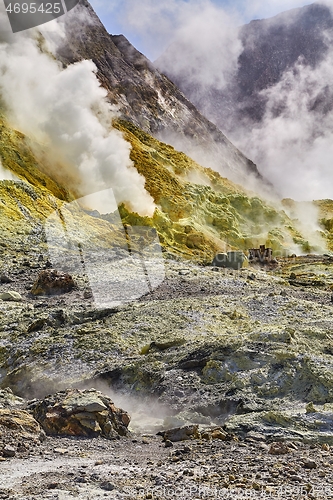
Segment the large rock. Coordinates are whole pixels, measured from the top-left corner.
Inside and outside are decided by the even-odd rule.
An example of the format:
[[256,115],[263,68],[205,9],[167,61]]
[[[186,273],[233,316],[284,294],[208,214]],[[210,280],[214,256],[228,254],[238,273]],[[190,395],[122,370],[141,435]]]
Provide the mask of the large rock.
[[214,258],[212,264],[213,266],[225,268],[230,268],[236,270],[240,269],[243,265],[246,258],[245,254],[241,251],[231,251],[226,253],[217,253]]
[[45,434],[36,420],[27,411],[11,409],[7,408],[8,409],[0,409],[0,443],[5,438],[6,442],[19,439],[43,440],[45,438]]
[[71,275],[64,273],[59,272],[53,269],[49,269],[41,272],[38,277],[31,290],[32,295],[55,295],[70,292],[74,288],[75,284],[73,279]]
[[119,435],[124,436],[128,433],[128,427],[130,420],[128,413],[121,409],[117,408],[109,397],[94,389],[80,391],[76,389],[69,389],[47,397],[43,400],[30,404],[34,416],[48,435],[68,435],[92,437],[100,435],[110,439],[118,437]]
[[199,430],[199,425],[188,425],[181,427],[174,428],[158,434],[163,434],[163,440],[166,441],[176,442],[181,441],[193,439],[199,439],[201,436]]

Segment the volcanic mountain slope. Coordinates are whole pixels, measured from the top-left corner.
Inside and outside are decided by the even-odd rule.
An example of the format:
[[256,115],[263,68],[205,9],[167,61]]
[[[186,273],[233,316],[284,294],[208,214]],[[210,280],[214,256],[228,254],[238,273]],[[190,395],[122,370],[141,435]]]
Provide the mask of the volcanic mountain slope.
[[259,97],[261,91],[275,85],[282,77],[285,71],[291,68],[301,57],[302,65],[314,68],[324,59],[329,49],[330,37],[333,33],[333,18],[331,10],[326,6],[318,4],[313,4],[302,8],[285,12],[271,19],[254,21],[242,28],[240,34],[244,49],[239,59],[236,101],[240,103],[239,109],[240,113],[254,120],[261,120],[265,107],[264,99]]
[[[168,80],[158,73],[145,58],[120,37],[116,37],[117,45],[111,39],[87,2],[82,3],[80,15],[68,16],[67,27],[68,43],[64,42],[58,52],[58,56],[67,67],[63,73],[81,66],[71,64],[80,59],[93,57],[102,83],[109,91],[108,98],[118,102],[122,116],[127,113],[126,119],[116,119],[113,124],[131,146],[130,159],[138,172],[145,180],[145,188],[155,203],[156,209],[152,217],[141,217],[129,209],[130,200],[119,207],[121,217],[128,225],[154,227],[165,250],[204,262],[211,262],[216,250],[240,249],[244,250],[264,243],[279,252],[286,253],[311,249],[312,243],[306,234],[297,229],[298,222],[290,219],[281,205],[265,202],[253,193],[233,183],[213,170],[202,167],[187,155],[160,141],[133,123],[140,116],[150,117],[149,126],[166,130],[175,126],[180,133],[186,132],[185,117],[200,128],[209,124]],[[75,191],[82,181],[79,177],[69,184],[69,173],[73,157],[66,157],[68,165],[64,163],[54,168],[46,146],[36,144],[37,140],[15,131],[6,120],[4,111],[1,121],[1,154],[3,166],[18,176],[20,183],[14,179],[5,181],[2,187],[3,202],[1,223],[9,241],[17,241],[17,227],[22,227],[21,236],[35,234],[35,224],[41,229],[46,219],[56,210],[68,210],[62,206],[80,197]],[[116,217],[107,219],[83,213],[81,225],[90,227],[97,240],[108,245],[108,238],[100,238],[108,223],[112,225]],[[171,113],[167,113],[166,94],[160,99],[162,88],[157,85],[157,81],[164,83],[174,102]],[[102,133],[108,134],[114,115],[109,108],[102,120],[108,123]],[[43,52],[43,67],[49,59],[54,61],[50,53]],[[38,40],[38,52],[44,51],[42,36]],[[321,235],[326,236],[331,229],[325,224]],[[67,214],[69,218],[78,216],[74,205],[74,211]],[[131,89],[139,97],[130,101]],[[145,92],[150,89],[155,98],[146,97]],[[155,83],[150,88],[146,82],[152,78]],[[79,28],[77,23],[82,21],[83,16],[85,24]],[[62,178],[53,178],[61,172],[65,174]],[[153,111],[152,105],[163,103]],[[59,143],[59,163],[62,157]],[[62,116],[57,120],[63,126]],[[210,139],[202,128],[203,136]],[[229,144],[233,151],[238,154],[235,148]],[[94,154],[90,150],[84,154]]]
[[[124,135],[125,139],[131,143],[131,158],[136,168],[146,179],[145,187],[153,198],[157,206],[153,217],[144,217],[132,212],[123,204],[118,208],[122,221],[131,226],[143,226],[155,228],[165,251],[202,262],[211,262],[216,250],[247,249],[262,243],[272,247],[279,252],[286,253],[309,248],[308,238],[297,229],[297,220],[290,219],[281,206],[270,205],[255,195],[234,184],[214,171],[202,167],[184,154],[177,151],[172,147],[158,141],[129,122],[122,120],[113,123]],[[13,174],[13,179],[0,181],[1,204],[0,209],[0,224],[5,244],[12,248],[29,245],[36,245],[45,240],[44,229],[46,220],[59,210],[74,218],[80,217],[80,224],[90,233],[98,237],[99,245],[110,244],[107,236],[101,236],[109,233],[108,224],[120,223],[119,217],[108,219],[80,211],[76,208],[70,214],[65,211],[75,197],[43,171],[47,171],[47,163],[42,164],[34,155],[27,137],[11,128],[2,116],[0,133],[1,159],[6,172]],[[321,235],[330,235],[328,215]]]
[[[285,274],[277,276],[253,269],[223,273],[210,266],[199,266],[192,261],[210,262],[216,250],[243,249],[265,243],[282,252],[310,247],[307,240],[297,229],[297,221],[290,218],[282,208],[269,204],[214,171],[201,166],[185,154],[160,141],[127,120],[115,120],[113,125],[131,145],[130,156],[135,168],[145,179],[145,188],[157,205],[152,217],[139,216],[122,203],[118,208],[124,227],[117,218],[117,211],[108,214],[81,208],[74,194],[50,177],[52,158],[47,156],[47,146],[38,148],[29,137],[11,127],[4,114],[0,122],[0,153],[4,180],[0,181],[0,227],[2,238],[0,249],[0,386],[9,386],[25,396],[47,393],[76,384],[106,384],[122,391],[132,391],[143,397],[154,395],[178,422],[207,422],[207,416],[222,423],[229,416],[228,428],[246,433],[248,429],[263,432],[271,439],[294,438],[295,430],[310,439],[329,439],[332,408],[327,402],[332,400],[331,340],[328,330],[331,326],[332,260],[328,255],[304,270],[304,263],[286,259],[289,264]],[[120,307],[97,302],[91,283],[105,264],[118,264],[120,285],[134,283],[132,261],[140,259],[144,277],[149,274],[147,262],[138,251],[143,239],[143,249],[151,233],[159,236],[165,258],[165,280],[131,300],[124,296]],[[55,264],[53,257],[58,250],[63,253],[63,263],[68,266],[76,256],[75,289],[60,296],[35,295],[34,282]],[[324,226],[321,236],[330,235],[332,212],[330,202],[323,201],[320,205]],[[123,256],[133,226],[145,226],[136,247]],[[119,285],[111,273],[102,275],[101,288]],[[291,291],[290,272],[299,274],[293,284],[312,288]],[[85,244],[94,244],[90,262],[85,259]],[[66,246],[67,228],[72,228],[72,246]],[[111,129],[112,115],[103,118]],[[67,168],[58,155],[59,170]],[[313,417],[314,403],[320,411]],[[51,233],[57,237],[53,241],[46,237]],[[43,148],[42,160],[36,155]]]
[[[225,88],[220,89],[213,85],[200,84],[196,78],[196,85],[188,77],[188,69],[179,63],[182,57],[182,48],[172,45],[156,62],[157,66],[169,76],[198,108],[203,113],[225,132],[232,135],[241,124],[248,126],[261,120],[265,114],[267,97],[262,91],[270,88],[278,83],[286,71],[299,62],[305,67],[316,68],[324,59],[328,52],[333,32],[333,18],[331,10],[326,5],[314,4],[284,12],[270,19],[254,20],[239,29],[238,35],[243,47],[238,59],[236,69]],[[328,83],[325,92],[317,96],[312,111],[319,108],[325,113],[332,109],[332,94]],[[169,64],[176,59],[177,64]]]
[[85,59],[90,59],[96,64],[98,71],[97,75],[102,85],[108,92],[108,98],[110,102],[118,105],[122,117],[130,121],[145,131],[183,151],[203,165],[214,168],[224,175],[237,182],[246,181],[247,185],[259,176],[256,166],[235,147],[216,126],[210,122],[193,106],[167,77],[160,73],[146,57],[135,49],[123,35],[109,35],[88,2],[84,0],[65,19],[66,41],[58,51],[57,57],[66,65]]

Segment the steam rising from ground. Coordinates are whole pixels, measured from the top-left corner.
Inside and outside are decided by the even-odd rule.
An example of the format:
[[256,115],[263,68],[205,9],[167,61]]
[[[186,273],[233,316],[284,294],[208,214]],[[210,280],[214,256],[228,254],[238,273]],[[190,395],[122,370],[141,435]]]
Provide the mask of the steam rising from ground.
[[[310,201],[306,202],[295,202],[292,200],[284,200],[284,209],[288,216],[292,219],[295,226],[305,239],[312,246],[314,251],[319,252],[325,251],[327,248],[327,244],[324,239],[322,229],[319,224],[320,215],[318,207]],[[294,253],[299,254],[308,253],[311,249],[302,248],[290,241],[289,244],[290,251],[294,250]]]
[[[169,45],[168,51],[156,62],[161,70],[174,75],[180,74],[185,86],[190,88],[190,94],[195,102],[214,101],[214,90],[222,91],[228,84],[237,67],[238,58],[242,51],[242,46],[238,38],[238,26],[261,13],[262,17],[276,14],[281,11],[305,5],[303,0],[268,1],[264,3],[258,0],[240,1],[226,9],[209,0],[197,0],[189,2],[182,0],[163,0],[157,3],[152,0],[144,0],[139,4],[133,0],[127,0],[121,4],[114,0],[110,8],[121,10],[119,16],[135,35],[140,35],[148,51],[156,55]],[[274,186],[282,197],[291,197],[298,200],[329,197],[333,196],[332,172],[330,162],[333,150],[331,133],[333,116],[331,111],[322,118],[319,112],[309,112],[316,98],[326,92],[332,80],[332,54],[315,70],[304,66],[301,61],[287,73],[279,84],[264,93],[267,100],[267,110],[262,124],[255,126],[249,122],[245,127],[235,122],[228,136],[244,153],[256,163],[263,174]],[[286,22],[293,18],[294,11],[284,17]],[[333,5],[332,0],[322,0],[325,5]],[[223,116],[220,121],[223,130]],[[280,110],[277,117],[276,109]]]
[[[324,108],[324,103],[332,100],[333,60],[333,50],[331,50],[324,61],[314,69],[305,65],[300,59],[283,77],[278,84],[263,92],[267,102],[266,113],[261,124],[232,122],[228,135],[234,144],[258,165],[259,170],[273,185],[282,197],[291,197],[297,200],[307,200],[333,197],[333,172],[331,166],[331,161],[333,150],[333,108]],[[183,25],[179,27],[174,35],[174,42],[157,62],[160,69],[174,75],[178,73],[195,102],[200,103],[200,108],[205,108],[205,101],[210,103],[206,109],[214,108],[214,115],[217,114],[214,90],[221,91],[227,86],[242,49],[237,38],[238,32],[234,16],[224,13],[210,2],[201,2],[202,13],[193,9],[191,15],[182,18]],[[259,9],[260,1],[247,2],[247,13],[255,12]],[[304,2],[287,2],[280,3],[280,10],[303,5]],[[286,23],[293,19],[294,11],[284,16]],[[272,1],[267,3],[274,13],[277,2]],[[333,1],[324,0],[324,5],[333,6]],[[223,132],[223,114],[219,120]],[[326,39],[328,46],[332,45],[332,40]]]
[[[40,35],[36,29],[25,32],[13,35],[8,32],[2,37],[0,45],[0,93],[6,109],[6,114],[12,125],[42,145],[50,168],[50,175],[66,183],[67,187],[82,196],[109,188],[113,189],[117,203],[125,202],[130,209],[144,215],[152,215],[154,208],[153,198],[144,189],[145,180],[135,169],[129,157],[130,145],[123,138],[121,133],[112,128],[111,123],[117,111],[105,101],[106,91],[100,87],[96,74],[96,68],[92,61],[83,61],[70,66],[65,69],[48,53],[43,53],[39,47]],[[55,39],[65,35],[61,31],[61,22],[51,21],[54,28],[53,36],[49,24],[41,29],[48,40],[48,49],[52,50]],[[0,21],[0,26],[7,25],[3,12]],[[76,15],[76,8],[71,15]]]
[[170,410],[158,402],[156,397],[142,396],[137,396],[127,392],[115,390],[107,383],[101,380],[96,380],[91,383],[80,385],[80,389],[86,389],[95,388],[111,398],[116,406],[123,409],[129,413],[131,417],[130,430],[141,432],[151,432],[155,433],[165,428],[166,419],[170,416]]
[[258,125],[235,131],[235,139],[242,149],[249,154],[261,166],[265,176],[277,187],[283,196],[292,197],[296,199],[316,199],[333,197],[333,173],[332,168],[333,146],[333,109],[323,109],[327,104],[327,98],[332,93],[331,84],[333,77],[333,51],[331,50],[326,59],[315,69],[304,65],[301,60],[290,70],[285,73],[281,81],[273,87],[261,93],[267,98],[266,112],[263,121]]
[[5,180],[11,180],[15,181],[20,179],[16,176],[9,170],[3,167],[1,160],[0,158],[0,181]]

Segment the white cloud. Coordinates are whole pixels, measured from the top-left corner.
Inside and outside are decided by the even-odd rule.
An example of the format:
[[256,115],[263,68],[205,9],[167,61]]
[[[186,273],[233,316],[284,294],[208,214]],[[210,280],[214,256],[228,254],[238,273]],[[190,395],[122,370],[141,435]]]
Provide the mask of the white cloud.
[[182,78],[187,80],[192,87],[197,85],[204,86],[213,86],[220,89],[224,87],[237,65],[237,61],[242,49],[241,43],[238,39],[235,24],[235,18],[230,17],[225,11],[208,2],[202,2],[189,12],[187,17],[174,34],[174,41],[163,58],[162,70],[170,74],[182,74]]
[[[202,12],[203,20],[201,26],[209,32],[219,21],[220,17],[228,18],[227,24],[222,22],[220,26],[220,35],[225,28],[229,29],[245,23],[255,18],[264,18],[276,15],[280,12],[305,5],[307,2],[303,0],[237,0],[232,2],[223,0],[158,0],[139,0],[92,0],[91,4],[99,15],[109,31],[115,34],[122,32],[131,41],[139,44],[139,50],[143,51],[149,58],[153,60],[160,56],[167,46],[177,38],[180,31],[186,30],[195,18],[199,18]],[[205,11],[215,11],[217,17],[213,20],[212,25],[204,23],[205,17]],[[333,0],[322,0],[329,3],[333,3]],[[202,29],[198,35],[203,36]]]
[[307,3],[312,3],[310,0],[309,2],[302,0],[265,0],[243,0],[240,2],[235,2],[239,9],[241,3],[242,7],[243,17],[249,19],[258,18],[262,19],[277,15],[282,12],[309,4]]
[[265,175],[280,191],[282,195],[299,199],[333,198],[333,172],[332,168],[333,148],[333,109],[327,108],[327,98],[332,101],[333,91],[333,49],[316,69],[304,65],[301,60],[291,69],[285,73],[281,81],[273,87],[262,92],[268,99],[264,118],[262,124],[249,128],[245,128],[234,135],[238,143],[261,167]]

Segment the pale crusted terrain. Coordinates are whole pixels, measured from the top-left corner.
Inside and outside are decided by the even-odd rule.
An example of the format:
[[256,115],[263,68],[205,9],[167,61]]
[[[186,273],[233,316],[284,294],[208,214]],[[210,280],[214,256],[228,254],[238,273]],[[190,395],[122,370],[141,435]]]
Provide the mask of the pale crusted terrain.
[[21,292],[22,302],[1,302],[1,383],[24,397],[42,396],[70,386],[106,388],[118,394],[129,394],[143,401],[153,398],[158,404],[154,417],[177,416],[176,425],[188,423],[225,423],[229,429],[244,436],[253,429],[272,438],[281,438],[332,441],[331,423],[333,387],[332,378],[331,261],[327,260],[305,264],[302,271],[299,263],[290,263],[287,273],[294,267],[300,277],[293,286],[277,271],[270,273],[260,270],[244,269],[240,273],[165,260],[166,279],[161,285],[138,300],[112,308],[98,308],[87,291],[87,281],[76,275],[77,289],[57,297],[34,297],[28,291],[39,272],[34,263],[29,267],[18,261],[7,271],[13,282],[1,284],[1,289]]
[[124,498],[162,500],[180,498],[188,500],[207,498],[241,499],[250,498],[303,498],[323,500],[333,498],[333,457],[331,451],[326,451],[316,445],[311,446],[298,443],[289,443],[288,453],[274,456],[269,453],[270,445],[261,440],[260,436],[254,436],[243,441],[189,441],[177,443],[171,448],[165,448],[160,438],[150,435],[145,435],[113,441],[103,439],[51,438],[16,457],[0,462],[1,478],[0,498],[21,500],[40,499],[70,499],[91,500],[97,498],[119,499]]
[[[16,456],[0,461],[2,498],[31,499],[153,498],[163,500],[167,498],[333,498],[332,455],[332,428],[331,311],[332,262],[329,257],[292,259],[280,262],[280,268],[272,271],[248,268],[241,271],[220,270],[175,260],[165,260],[165,280],[159,287],[137,300],[115,308],[97,309],[92,297],[84,294],[89,289],[85,276],[74,276],[78,286],[73,292],[53,297],[33,297],[28,291],[40,271],[47,265],[46,256],[26,252],[24,259],[19,255],[6,264],[6,275],[13,281],[0,284],[2,292],[11,290],[21,293],[22,302],[1,302],[2,386],[9,385],[24,397],[41,396],[70,385],[96,386],[111,394],[116,404],[132,414],[132,436],[118,440],[70,438],[48,438],[19,444],[18,440],[3,436],[2,446],[8,444],[16,450]],[[189,423],[223,426],[230,434],[227,440],[193,440],[176,443],[167,449],[156,431]],[[285,442],[284,455],[269,454],[272,442]],[[32,327],[41,317],[45,319],[36,330]],[[288,281],[292,271],[297,279]]]

